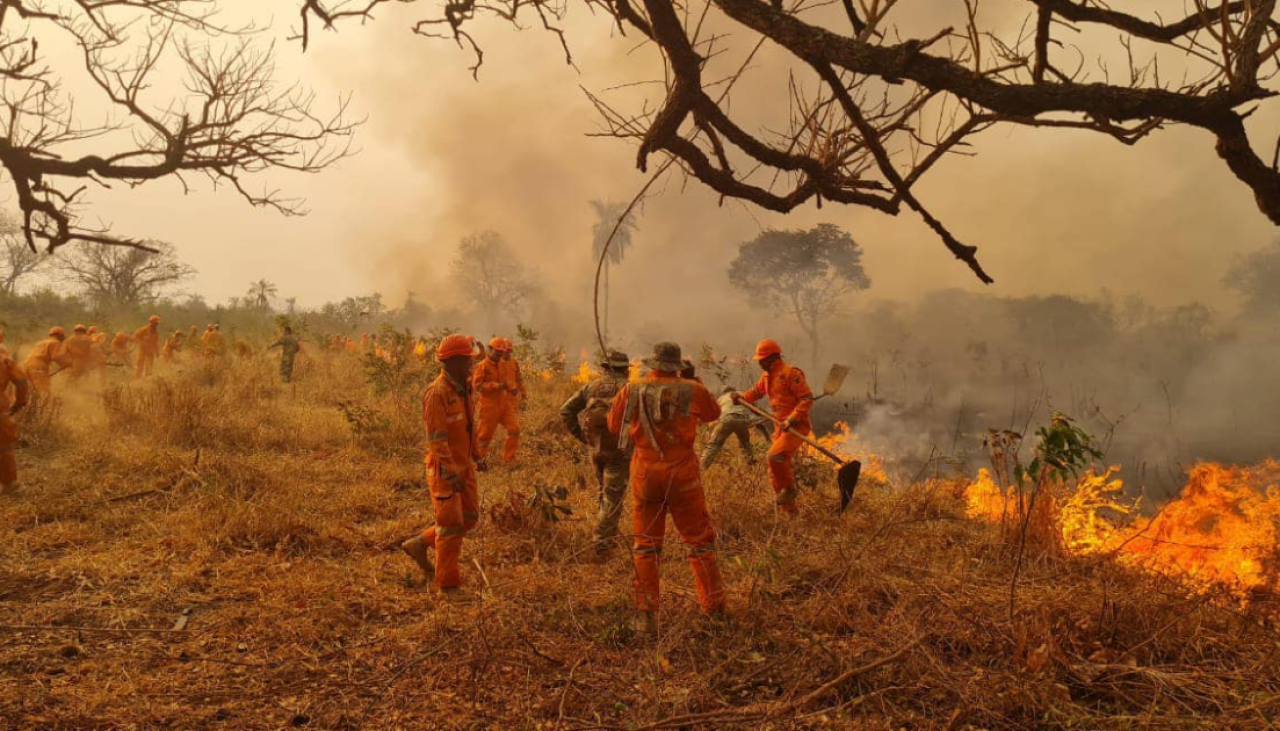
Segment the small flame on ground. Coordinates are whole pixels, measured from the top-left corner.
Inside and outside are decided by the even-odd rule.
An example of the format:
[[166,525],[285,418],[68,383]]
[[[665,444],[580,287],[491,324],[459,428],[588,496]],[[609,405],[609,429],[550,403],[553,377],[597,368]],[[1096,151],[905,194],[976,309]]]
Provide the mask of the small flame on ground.
[[588,384],[600,376],[601,372],[592,367],[590,361],[584,358],[581,362],[576,373],[572,378],[573,382],[582,385]]
[[[834,424],[832,432],[814,439],[825,448],[847,459],[856,459],[862,462],[861,475],[865,478],[870,478],[887,483],[888,477],[881,458],[860,444],[859,437],[852,432],[847,422],[838,421]],[[806,447],[808,453],[818,459],[827,460],[828,458],[811,447]]]

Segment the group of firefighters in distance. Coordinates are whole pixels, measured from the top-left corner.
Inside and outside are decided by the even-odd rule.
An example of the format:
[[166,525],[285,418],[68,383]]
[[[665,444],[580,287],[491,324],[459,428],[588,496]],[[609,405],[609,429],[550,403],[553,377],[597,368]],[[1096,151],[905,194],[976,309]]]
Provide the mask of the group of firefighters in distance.
[[[153,314],[145,325],[139,328],[131,336],[119,331],[109,340],[106,332],[100,332],[96,326],[75,325],[70,336],[62,326],[53,326],[45,337],[27,355],[22,365],[32,391],[45,394],[50,390],[53,376],[65,371],[70,379],[78,380],[109,365],[132,370],[134,376],[140,378],[152,375],[158,358],[172,363],[189,340],[197,341],[197,326],[191,326],[190,338],[183,330],[176,330],[162,343],[159,317]],[[211,357],[226,355],[227,341],[218,324],[209,324],[199,339],[201,354]],[[13,355],[0,344],[3,356],[13,360]]]
[[[702,613],[718,618],[725,613],[725,591],[716,555],[716,533],[707,505],[700,475],[730,436],[738,435],[750,456],[748,433],[761,425],[742,405],[768,397],[777,424],[768,453],[768,469],[779,512],[790,517],[798,513],[793,459],[804,443],[796,434],[811,435],[810,411],[815,400],[802,371],[784,361],[779,343],[768,339],[760,341],[753,356],[763,372],[757,383],[744,393],[726,389],[719,400],[708,391],[674,342],[656,343],[653,355],[642,360],[648,371],[631,378],[631,362],[626,353],[614,350],[601,354],[601,373],[573,395],[559,413],[569,433],[589,447],[602,494],[593,536],[598,554],[605,555],[616,538],[628,486],[631,491],[633,580],[637,632],[655,634],[660,596],[659,564],[668,514],[686,545]],[[436,523],[401,546],[442,595],[456,602],[475,599],[462,591],[459,564],[463,539],[480,518],[478,472],[485,470],[488,447],[498,424],[507,429],[503,461],[513,459],[519,438],[518,406],[524,395],[518,376],[501,365],[509,360],[509,341],[495,339],[483,360],[473,337],[457,334],[446,336],[435,350],[443,371],[429,386],[422,400],[426,437],[426,475]],[[698,425],[717,422],[716,432],[701,459],[694,449]]]

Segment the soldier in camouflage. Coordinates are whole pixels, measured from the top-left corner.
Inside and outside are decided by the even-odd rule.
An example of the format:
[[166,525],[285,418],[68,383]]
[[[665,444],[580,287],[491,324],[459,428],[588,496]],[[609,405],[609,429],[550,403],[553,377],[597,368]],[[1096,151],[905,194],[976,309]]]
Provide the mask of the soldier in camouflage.
[[597,553],[605,553],[617,535],[619,518],[623,509],[630,478],[631,447],[619,448],[617,436],[609,431],[607,419],[614,398],[627,383],[630,364],[627,354],[612,349],[601,360],[602,375],[584,386],[563,405],[560,414],[567,429],[577,439],[590,447],[600,489],[600,507],[594,535]]
[[282,335],[275,341],[269,345],[268,349],[281,348],[280,375],[284,383],[291,383],[295,364],[295,359],[301,348],[299,342],[293,335],[291,327],[285,325]]

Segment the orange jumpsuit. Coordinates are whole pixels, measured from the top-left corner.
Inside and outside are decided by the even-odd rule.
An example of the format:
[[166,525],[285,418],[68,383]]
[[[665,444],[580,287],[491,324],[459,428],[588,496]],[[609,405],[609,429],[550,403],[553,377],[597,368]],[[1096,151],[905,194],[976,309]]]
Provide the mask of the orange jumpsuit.
[[423,410],[427,446],[426,467],[428,484],[435,516],[435,525],[424,532],[421,538],[436,551],[436,586],[443,589],[460,585],[459,561],[463,537],[478,523],[480,512],[476,468],[477,448],[474,432],[474,402],[469,384],[455,382],[443,371],[433,382],[424,395]]
[[203,347],[203,352],[206,357],[223,357],[226,353],[226,343],[225,336],[220,331],[210,330],[205,333],[201,339]]
[[62,368],[70,367],[71,361],[67,354],[64,342],[51,337],[38,344],[25,360],[22,368],[25,372],[33,390],[42,393],[48,393],[51,388],[51,366],[56,363]]
[[151,375],[154,368],[154,362],[159,352],[159,337],[158,328],[153,325],[147,325],[138,329],[134,335],[134,340],[138,343],[139,347],[135,371],[137,378]]
[[502,426],[506,432],[502,456],[503,462],[511,462],[515,456],[520,442],[520,426],[518,416],[518,391],[513,370],[502,359],[496,362],[490,358],[486,358],[473,368],[472,383],[478,402],[477,429],[479,457],[485,459],[498,426]]
[[[8,486],[17,483],[17,474],[15,448],[18,442],[18,431],[16,422],[9,413],[14,404],[25,404],[27,396],[27,374],[12,358],[0,354],[0,486]],[[10,394],[11,386],[16,394],[16,399],[12,400]]]
[[184,339],[182,331],[175,331],[166,341],[162,348],[162,355],[166,364],[172,364],[176,356],[181,352]]
[[634,443],[630,472],[633,507],[635,605],[642,611],[657,611],[659,604],[659,557],[663,546],[667,513],[687,546],[697,588],[699,604],[706,614],[724,610],[724,587],[715,552],[716,533],[707,510],[694,443],[699,422],[709,423],[718,419],[721,411],[714,397],[703,385],[668,374],[653,372],[627,384],[614,399],[608,418],[609,429]]
[[76,332],[65,341],[64,346],[70,362],[70,377],[77,380],[83,377],[93,369],[95,358],[95,345],[91,337],[85,333]]
[[118,358],[126,369],[132,365],[130,339],[124,332],[117,332],[114,336],[111,342],[111,354]]
[[[809,415],[814,402],[812,392],[801,369],[790,365],[779,358],[751,389],[742,394],[743,400],[753,403],[768,395],[774,416],[780,420],[793,419],[793,430],[806,435],[813,434]],[[789,513],[797,513],[795,479],[792,466],[794,455],[805,443],[800,439],[777,426],[768,455],[768,469],[778,508]]]
[[97,370],[103,367],[107,359],[107,334],[103,332],[97,332],[90,335],[93,346],[90,368],[92,370]]

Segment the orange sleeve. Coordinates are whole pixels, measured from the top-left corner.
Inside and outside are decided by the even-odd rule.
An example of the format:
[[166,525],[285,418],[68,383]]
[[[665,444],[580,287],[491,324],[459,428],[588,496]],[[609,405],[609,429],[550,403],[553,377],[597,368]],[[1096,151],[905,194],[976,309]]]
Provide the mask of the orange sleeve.
[[433,386],[425,393],[423,405],[423,418],[425,427],[427,448],[429,456],[439,461],[446,470],[453,473],[458,472],[449,442],[448,423],[448,417],[445,400],[438,394]]
[[623,420],[629,395],[630,386],[628,385],[623,387],[615,397],[608,415],[607,423],[610,431],[614,434],[620,434],[624,427]]
[[497,366],[487,358],[473,371],[472,386],[477,392],[488,393],[500,390],[504,387],[501,381]]
[[807,418],[814,404],[813,395],[802,369],[793,366],[784,376],[787,385],[796,399],[796,404],[792,416],[798,418]]
[[721,409],[715,398],[706,387],[699,383],[694,389],[691,407],[692,414],[701,422],[708,423],[718,420],[721,414]]
[[750,403],[754,403],[767,396],[768,384],[768,374],[764,373],[752,388],[742,394],[742,399]]

